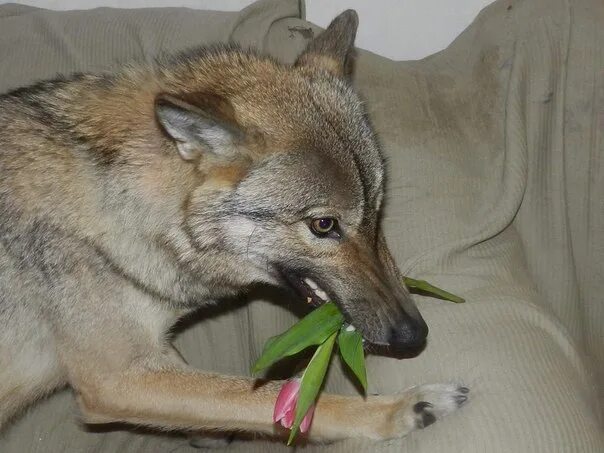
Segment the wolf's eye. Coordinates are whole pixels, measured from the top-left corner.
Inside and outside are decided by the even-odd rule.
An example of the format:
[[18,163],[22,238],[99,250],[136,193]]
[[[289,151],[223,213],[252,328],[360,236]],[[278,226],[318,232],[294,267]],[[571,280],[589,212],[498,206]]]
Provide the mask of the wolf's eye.
[[310,227],[312,232],[316,235],[320,237],[324,237],[330,235],[330,233],[337,234],[337,238],[339,235],[337,232],[337,220],[333,218],[325,217],[327,218],[318,218],[311,221]]

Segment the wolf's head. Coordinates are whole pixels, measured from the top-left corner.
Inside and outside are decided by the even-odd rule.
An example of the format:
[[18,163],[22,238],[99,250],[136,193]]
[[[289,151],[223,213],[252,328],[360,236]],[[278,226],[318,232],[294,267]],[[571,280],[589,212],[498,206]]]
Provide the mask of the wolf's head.
[[304,302],[319,304],[326,300],[335,300],[350,321],[369,342],[397,349],[421,345],[426,339],[427,327],[402,282],[400,274],[388,250],[380,226],[380,211],[384,195],[384,163],[371,126],[360,100],[350,86],[351,54],[357,23],[356,12],[347,11],[336,18],[325,32],[312,41],[292,67],[236,49],[215,50],[197,60],[188,56],[172,61],[180,68],[172,78],[166,77],[167,90],[156,99],[156,117],[170,144],[203,175],[201,183],[187,200],[185,230],[198,251],[223,263],[204,276],[217,290],[221,287],[243,288],[256,281],[294,288]]

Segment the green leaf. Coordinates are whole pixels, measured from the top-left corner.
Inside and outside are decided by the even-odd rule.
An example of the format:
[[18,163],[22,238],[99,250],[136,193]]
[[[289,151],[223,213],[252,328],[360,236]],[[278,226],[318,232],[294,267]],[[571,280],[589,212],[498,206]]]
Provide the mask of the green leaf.
[[349,330],[343,325],[340,331],[337,339],[341,356],[343,360],[348,366],[357,378],[361,384],[366,394],[367,391],[367,379],[365,363],[365,357],[361,334],[355,330]]
[[439,298],[451,301],[457,303],[461,303],[465,302],[465,299],[455,295],[437,287],[432,285],[424,280],[418,280],[407,277],[403,277],[404,282],[407,287],[411,290],[416,289],[425,292],[429,293],[433,296]]
[[299,394],[295,412],[295,416],[288,441],[290,446],[296,435],[300,425],[310,406],[314,403],[319,392],[328,367],[337,333],[334,331],[316,350],[301,379]]
[[335,304],[328,302],[313,311],[285,332],[268,340],[261,355],[252,367],[253,374],[270,366],[285,357],[293,355],[305,349],[310,346],[322,344],[329,337],[340,328],[344,320],[343,316]]

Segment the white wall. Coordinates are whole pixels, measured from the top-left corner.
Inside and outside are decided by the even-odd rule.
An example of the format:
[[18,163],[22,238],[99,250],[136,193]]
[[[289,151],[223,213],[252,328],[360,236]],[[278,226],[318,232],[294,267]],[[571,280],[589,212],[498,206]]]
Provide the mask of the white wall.
[[[404,60],[421,58],[444,48],[471,22],[478,12],[493,0],[306,0],[308,20],[325,27],[337,13],[348,8],[356,9],[360,16],[360,24],[357,42],[358,47],[370,50],[390,58]],[[51,9],[81,9],[105,6],[128,8],[159,6],[185,6],[190,8],[224,10],[239,10],[254,0],[11,0],[15,2]],[[8,2],[1,0],[0,4]]]

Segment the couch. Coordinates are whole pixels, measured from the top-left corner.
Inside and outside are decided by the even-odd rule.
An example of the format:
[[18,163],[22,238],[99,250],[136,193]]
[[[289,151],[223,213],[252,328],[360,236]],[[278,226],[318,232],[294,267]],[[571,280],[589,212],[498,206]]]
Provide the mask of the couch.
[[[586,452],[604,452],[604,145],[604,6],[600,0],[499,0],[485,9],[447,49],[419,61],[396,62],[359,50],[354,83],[364,98],[388,162],[388,197],[383,215],[387,240],[404,275],[426,279],[468,299],[464,305],[416,296],[418,305],[430,328],[429,344],[418,357],[401,360],[372,355],[367,359],[370,393],[392,393],[420,383],[459,382],[472,388],[471,401],[457,413],[405,438],[379,443],[352,439],[327,446],[305,445],[303,451],[364,452]],[[0,5],[0,93],[60,73],[107,70],[129,60],[151,59],[159,53],[217,41],[233,41],[260,49],[290,63],[319,29],[304,20],[304,4],[296,0],[261,0],[236,14],[179,8],[115,9],[57,12],[13,4]],[[184,435],[147,432],[122,426],[86,427],[79,422],[74,399],[67,388],[34,406],[0,435],[0,452],[195,452]],[[174,341],[189,363],[206,370],[245,375],[266,339],[294,323],[293,302],[260,297],[248,303],[204,313]],[[284,445],[264,439],[236,439],[228,447],[235,452],[288,451]],[[326,390],[348,394],[357,391],[337,360],[333,362]]]

